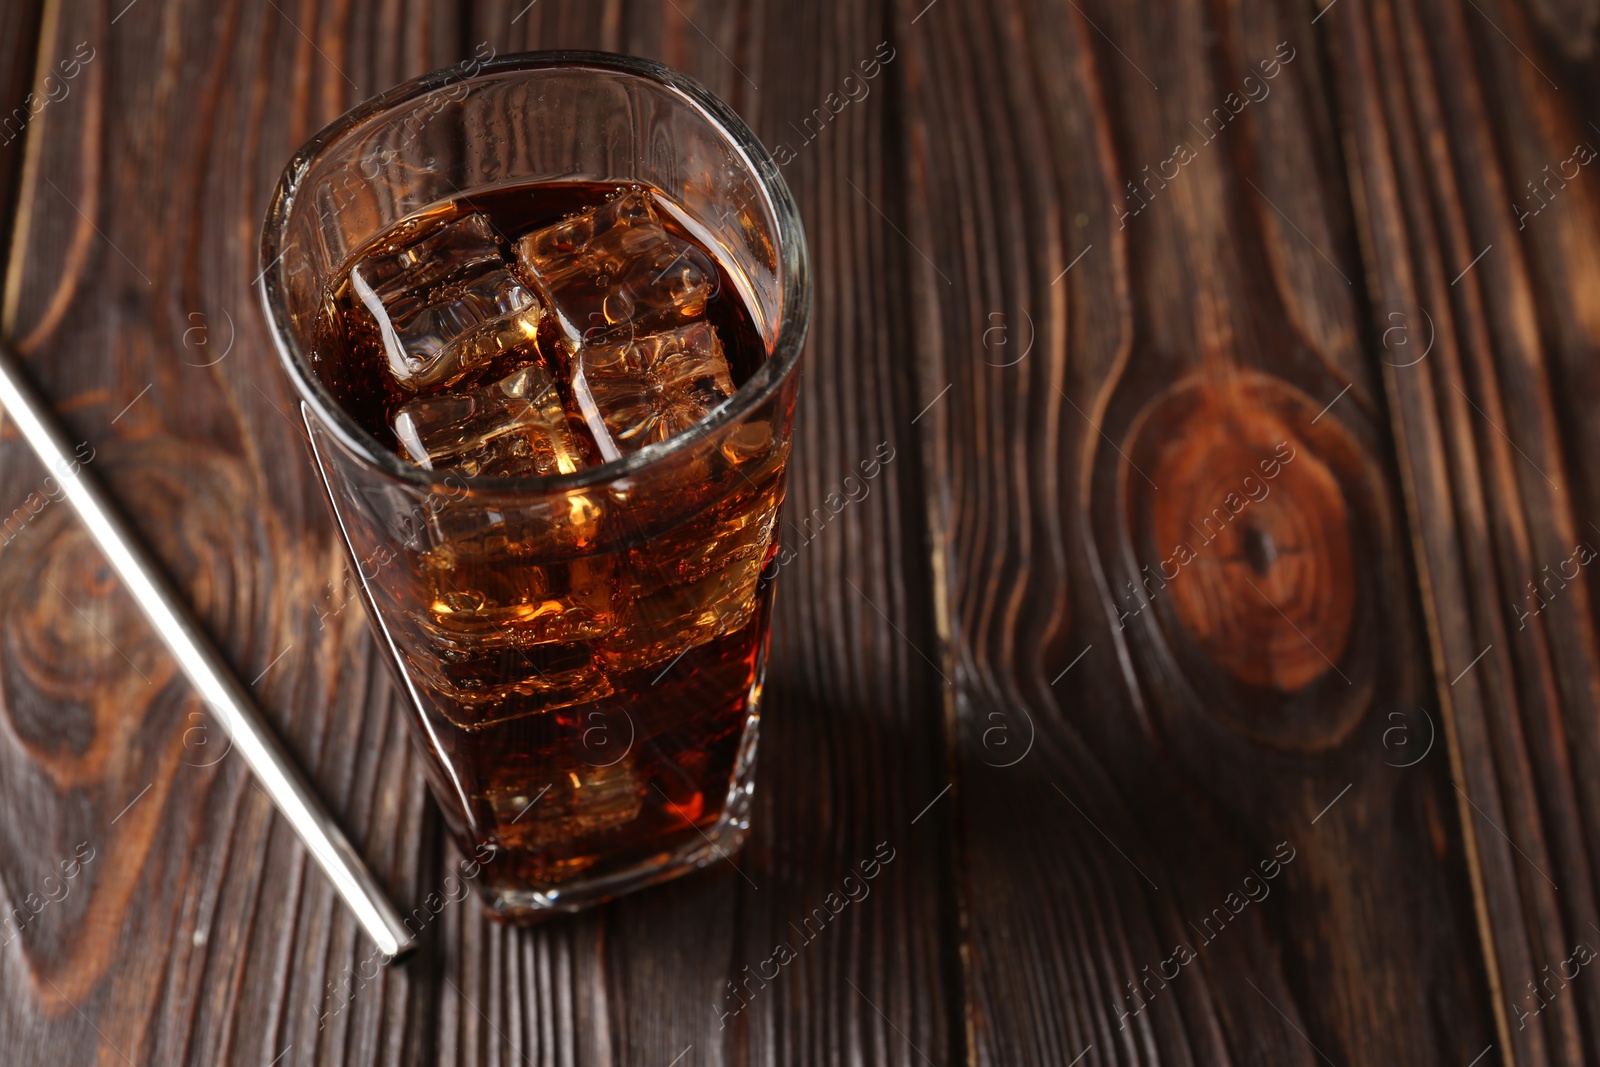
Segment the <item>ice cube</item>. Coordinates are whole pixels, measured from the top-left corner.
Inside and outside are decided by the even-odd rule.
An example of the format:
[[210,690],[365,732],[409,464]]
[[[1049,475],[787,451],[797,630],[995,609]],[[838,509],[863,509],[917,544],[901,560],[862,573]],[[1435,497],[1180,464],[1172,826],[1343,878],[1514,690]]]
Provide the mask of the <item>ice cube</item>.
[[403,651],[415,677],[436,696],[435,705],[444,718],[462,730],[477,731],[609,696],[613,692],[609,677],[595,661],[589,646],[560,644],[519,647],[480,648],[469,644],[457,649],[442,645],[431,630],[423,637],[435,644]]
[[459,727],[472,730],[602,697],[611,691],[609,680],[594,661],[593,643],[612,627],[613,560],[609,555],[550,561],[535,542],[491,536],[437,545],[421,555],[421,570],[432,596],[424,609],[411,616],[418,652],[407,657],[426,684],[443,698],[442,713]]
[[502,846],[522,850],[555,849],[560,855],[531,857],[547,869],[540,872],[548,881],[560,881],[593,862],[589,849],[574,848],[587,837],[611,831],[634,821],[640,815],[644,789],[631,752],[610,765],[597,766],[576,753],[541,751],[537,769],[515,765],[494,775],[486,792],[496,822],[496,835]]
[[573,392],[585,421],[607,460],[674,436],[698,424],[735,391],[717,332],[706,322],[699,323],[614,344],[581,349],[574,361]]
[[719,275],[706,253],[664,229],[647,193],[630,189],[609,201],[519,239],[514,246],[519,267],[560,320],[572,344],[607,341],[621,335],[647,333],[679,325],[701,317]]
[[711,505],[690,521],[664,533],[654,534],[622,555],[621,566],[626,576],[621,588],[629,595],[642,595],[700,580],[739,563],[753,561],[764,564],[774,534],[776,515],[784,493],[775,486],[762,493],[734,493]]
[[579,443],[571,432],[560,396],[548,374],[538,364],[529,364],[491,385],[461,393],[434,394],[402,405],[394,418],[394,432],[412,461],[427,469],[453,467],[468,475],[514,476],[571,473],[584,464]]
[[754,498],[736,493],[692,522],[627,552],[618,570],[617,623],[599,642],[601,661],[612,670],[636,670],[664,663],[685,651],[745,628],[754,613],[758,581],[772,542],[781,489],[776,485]]
[[414,391],[448,386],[514,347],[536,348],[543,305],[507,267],[496,232],[485,215],[476,213],[458,217],[401,246],[392,245],[356,263],[350,273],[351,289],[376,322],[391,373],[403,389]]
[[601,642],[601,661],[615,670],[637,670],[666,663],[691,648],[743,629],[751,621],[756,605],[756,589],[762,566],[760,559],[739,560],[697,581],[679,584],[628,599],[617,614],[618,624]]
[[469,558],[445,545],[426,556],[423,564],[433,582],[434,598],[430,606],[433,625],[441,638],[454,639],[485,649],[512,647],[526,649],[539,644],[578,643],[604,635],[609,622],[612,567],[610,557],[601,556],[545,565],[509,555]]
[[396,227],[396,236],[381,249],[362,259],[358,265],[364,281],[377,291],[402,292],[436,286],[454,274],[486,266],[504,266],[504,261],[497,233],[485,213],[471,213],[435,226],[432,219],[418,218]]

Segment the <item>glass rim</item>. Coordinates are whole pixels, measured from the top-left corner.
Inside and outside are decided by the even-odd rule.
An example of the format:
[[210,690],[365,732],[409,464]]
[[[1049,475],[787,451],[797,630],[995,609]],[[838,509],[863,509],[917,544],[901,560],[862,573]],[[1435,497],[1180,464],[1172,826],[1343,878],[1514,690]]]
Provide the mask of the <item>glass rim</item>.
[[[808,331],[812,292],[804,230],[795,201],[773,158],[746,123],[733,109],[692,77],[650,59],[601,51],[556,50],[507,54],[480,62],[475,73],[463,78],[458,64],[407,80],[350,108],[307,140],[291,157],[273,192],[260,237],[257,287],[280,358],[304,407],[308,406],[339,443],[371,468],[417,489],[460,494],[463,483],[472,491],[487,493],[558,493],[643,474],[749,414],[776,393],[796,366]],[[468,477],[451,468],[430,471],[386,449],[339,404],[310,364],[287,319],[282,238],[304,178],[324,151],[386,111],[443,87],[476,82],[497,74],[559,67],[620,73],[658,83],[699,112],[725,139],[746,165],[775,222],[775,254],[781,275],[781,314],[770,354],[734,395],[693,428],[613,460],[565,474],[516,477]]]

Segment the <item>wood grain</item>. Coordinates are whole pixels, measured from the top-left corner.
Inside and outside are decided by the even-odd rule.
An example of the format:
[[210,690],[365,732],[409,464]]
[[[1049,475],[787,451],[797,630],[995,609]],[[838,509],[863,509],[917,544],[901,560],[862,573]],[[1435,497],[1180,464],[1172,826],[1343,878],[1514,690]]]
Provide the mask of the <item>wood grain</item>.
[[917,248],[920,395],[928,404],[926,457],[939,486],[930,509],[944,559],[947,657],[958,686],[956,708],[973,1058],[978,1063],[1468,1063],[1493,1037],[1443,746],[1418,762],[1384,748],[1410,730],[1420,753],[1430,687],[1424,627],[1411,597],[1398,483],[1390,466],[1373,351],[1366,349],[1351,221],[1311,12],[1296,4],[1166,5],[1159,21],[1131,5],[998,2],[935,6],[907,34],[911,153],[921,177],[906,232]]
[[[286,393],[250,290],[258,216],[284,159],[309,133],[370,89],[444,61],[408,34],[351,57],[337,44],[350,30],[336,15],[269,5],[134,5],[118,13],[104,5],[52,7],[38,55],[47,63],[85,41],[96,51],[66,96],[30,123],[20,225],[7,282],[7,332],[71,427],[94,451],[92,466],[135,519],[378,872],[403,900],[413,899],[440,838],[359,614],[343,593],[342,561],[286,411]],[[11,614],[0,669],[6,713],[3,863],[8,904],[29,891],[80,840],[97,852],[64,899],[42,912],[7,950],[8,986],[0,1032],[66,1062],[313,1063],[319,1042],[368,1061],[425,1050],[415,971],[387,971],[319,1034],[317,1017],[337,1004],[325,992],[368,953],[336,900],[221,738],[61,503],[50,503],[0,554]],[[9,439],[1,500],[26,500],[44,476]]]
[[1459,10],[1449,4],[1361,4],[1332,26],[1335,62],[1350,90],[1344,110],[1352,178],[1367,208],[1361,229],[1376,317],[1398,315],[1432,341],[1426,360],[1387,368],[1384,377],[1413,519],[1441,700],[1450,724],[1460,818],[1472,842],[1473,876],[1497,1023],[1511,1062],[1577,1064],[1596,1056],[1600,990],[1562,967],[1580,944],[1596,947],[1594,773],[1600,766],[1593,600],[1579,545],[1595,545],[1594,431],[1583,401],[1595,396],[1597,200],[1573,158],[1575,147],[1600,145],[1592,127],[1594,6],[1484,3]]
[[34,108],[27,95],[33,90],[32,78],[36,63],[35,50],[40,37],[38,23],[43,11],[41,2],[20,2],[6,5],[0,13],[0,40],[5,43],[0,49],[0,102],[5,103],[5,111],[0,114],[0,248],[8,247],[14,204],[14,194],[21,163],[27,121],[31,121]]
[[[818,295],[803,383],[763,730],[754,834],[736,861],[572,919],[507,930],[462,903],[429,920],[419,957],[385,970],[214,728],[14,433],[0,437],[0,1045],[32,1062],[530,1064],[1581,1064],[1600,1057],[1600,980],[1558,975],[1578,944],[1599,947],[1600,675],[1585,545],[1600,549],[1599,195],[1576,145],[1600,147],[1595,0],[935,1],[800,6],[756,0],[295,0],[45,3],[0,9],[0,103],[56,83],[56,94],[0,152],[0,238],[10,232],[0,326],[233,660],[395,897],[412,908],[456,870],[309,469],[250,284],[264,200],[293,148],[359,98],[482,49],[599,48],[652,56],[695,75],[747,117],[781,162],[808,225]],[[800,927],[858,864],[893,849],[867,894],[811,938]],[[751,978],[785,941],[798,957],[769,980]]]

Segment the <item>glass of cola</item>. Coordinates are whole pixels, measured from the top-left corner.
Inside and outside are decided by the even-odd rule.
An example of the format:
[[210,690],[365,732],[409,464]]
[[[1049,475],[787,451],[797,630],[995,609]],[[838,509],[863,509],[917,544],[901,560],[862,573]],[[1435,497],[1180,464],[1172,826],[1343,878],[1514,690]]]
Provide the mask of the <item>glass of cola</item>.
[[477,60],[410,81],[357,107],[315,136],[291,161],[270,205],[261,243],[259,288],[321,478],[380,650],[392,667],[430,787],[493,915],[518,921],[580,908],[731,855],[747,831],[757,727],[800,352],[811,304],[805,244],[794,202],[769,155],[731,109],[689,78],[649,61],[600,53],[539,53]]

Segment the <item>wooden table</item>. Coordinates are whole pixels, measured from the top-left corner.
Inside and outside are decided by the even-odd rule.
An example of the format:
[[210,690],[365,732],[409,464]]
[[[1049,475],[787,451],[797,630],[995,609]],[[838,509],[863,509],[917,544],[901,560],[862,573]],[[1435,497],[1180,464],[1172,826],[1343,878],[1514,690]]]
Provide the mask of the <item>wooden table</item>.
[[[223,740],[11,428],[0,445],[0,695],[0,1059],[9,1064],[1227,1064],[1582,1064],[1600,1057],[1600,687],[1591,561],[1600,542],[1600,125],[1596,0],[1065,0],[749,0],[132,0],[8,0],[0,10],[0,236],[9,234],[2,326],[397,898],[414,907],[455,868],[299,441],[251,282],[267,194],[294,148],[351,104],[412,75],[488,49],[599,48],[654,56],[701,79],[747,117],[783,162],[809,227],[818,288],[786,526],[799,554],[781,578],[752,840],[733,864],[531,931],[499,928],[468,904],[442,908],[411,963],[385,970]],[[797,932],[875,852],[893,853],[864,897]],[[894,457],[864,481],[859,466],[887,448]]]

